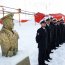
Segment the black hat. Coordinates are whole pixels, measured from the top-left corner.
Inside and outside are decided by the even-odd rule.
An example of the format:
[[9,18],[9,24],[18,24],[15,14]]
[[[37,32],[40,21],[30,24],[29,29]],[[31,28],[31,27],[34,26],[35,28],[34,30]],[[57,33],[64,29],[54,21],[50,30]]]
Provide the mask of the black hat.
[[61,22],[59,20],[56,22]]
[[53,17],[50,17],[50,19],[53,19]]
[[62,19],[60,19],[60,21],[65,21]]
[[40,22],[40,24],[45,23],[46,23],[44,20]]
[[47,20],[46,18],[46,21],[50,21],[49,17]]
[[57,21],[54,17],[53,21]]

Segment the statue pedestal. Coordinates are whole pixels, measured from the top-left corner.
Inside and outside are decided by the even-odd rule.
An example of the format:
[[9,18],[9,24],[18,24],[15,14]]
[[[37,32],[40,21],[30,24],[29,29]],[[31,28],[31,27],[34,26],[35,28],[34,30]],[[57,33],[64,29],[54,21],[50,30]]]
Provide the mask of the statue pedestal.
[[30,65],[29,57],[27,57],[24,59],[15,65]]
[[12,57],[5,57],[1,55],[3,54],[0,54],[0,65],[30,65],[30,61],[28,55],[23,51],[18,51],[17,55],[16,55]]

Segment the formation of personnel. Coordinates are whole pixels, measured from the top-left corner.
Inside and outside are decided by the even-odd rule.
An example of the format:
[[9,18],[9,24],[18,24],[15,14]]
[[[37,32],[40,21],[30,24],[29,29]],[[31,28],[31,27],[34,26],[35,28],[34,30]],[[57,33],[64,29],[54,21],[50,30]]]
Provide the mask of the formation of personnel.
[[40,25],[41,23],[41,29],[40,27],[37,31],[36,37],[36,41],[38,44],[39,53],[38,57],[38,61],[39,65],[47,65],[49,64],[45,64],[45,60],[49,62],[51,61],[48,61],[53,59],[51,58],[50,58],[49,54],[52,53],[54,53],[50,50],[57,49],[57,47],[61,47],[59,46],[65,42],[65,24],[63,19],[57,20],[56,19],[51,17],[52,18],[49,18],[45,20],[41,21]]
[[17,32],[13,30],[14,23],[13,22],[13,14],[11,13],[7,15],[0,19],[3,21],[3,26],[0,32],[0,43],[2,51],[2,56],[9,57],[16,55],[18,51],[18,39],[19,37]]

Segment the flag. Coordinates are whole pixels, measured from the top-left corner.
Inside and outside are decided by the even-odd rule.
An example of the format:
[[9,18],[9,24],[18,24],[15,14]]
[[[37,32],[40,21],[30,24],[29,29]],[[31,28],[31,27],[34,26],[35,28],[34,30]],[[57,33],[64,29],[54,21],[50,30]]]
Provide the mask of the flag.
[[29,20],[21,20],[21,22],[27,22]]
[[58,14],[48,14],[51,15],[54,19],[55,17],[58,21],[59,20],[64,16],[60,13],[56,13]]
[[45,16],[45,14],[39,12],[34,15],[35,21],[35,22],[39,23]]

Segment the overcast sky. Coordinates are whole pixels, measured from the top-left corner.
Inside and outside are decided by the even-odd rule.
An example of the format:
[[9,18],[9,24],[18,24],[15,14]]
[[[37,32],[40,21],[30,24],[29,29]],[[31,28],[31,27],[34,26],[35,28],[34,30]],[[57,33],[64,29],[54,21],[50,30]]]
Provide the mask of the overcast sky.
[[[20,9],[32,12],[36,12],[34,13],[38,12],[45,13],[45,14],[54,13],[61,13],[65,14],[65,0],[0,0],[0,5],[11,7],[16,8],[22,8]],[[24,15],[25,18],[27,15]]]

